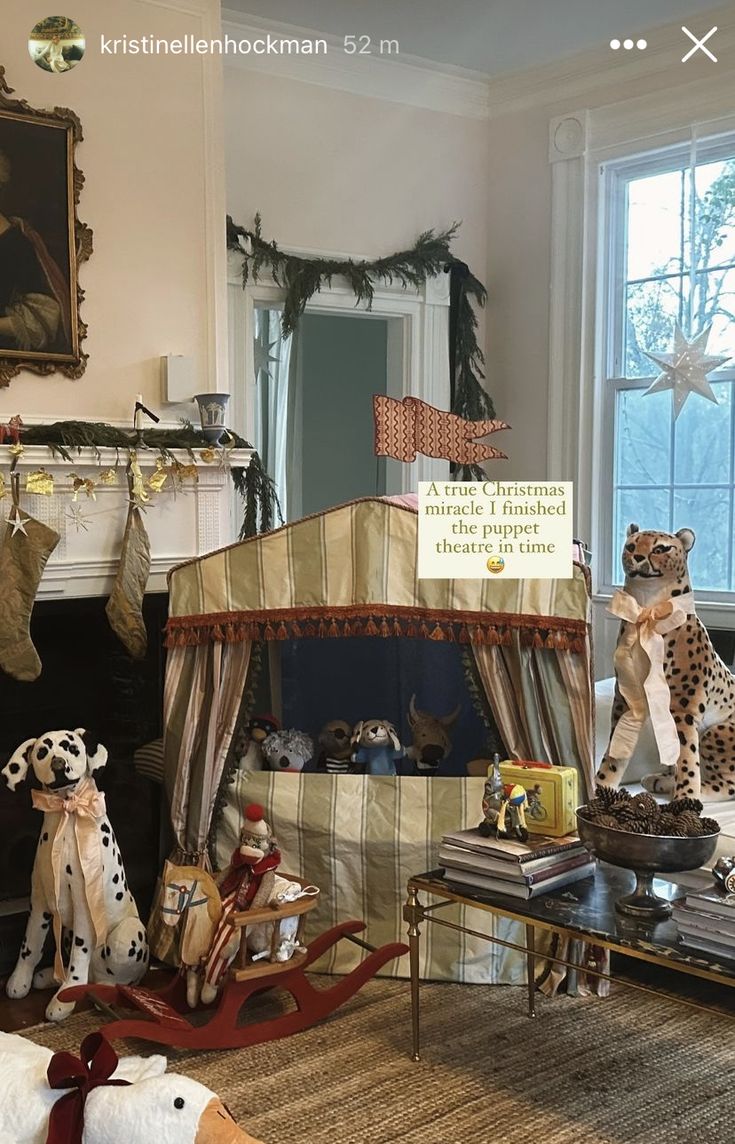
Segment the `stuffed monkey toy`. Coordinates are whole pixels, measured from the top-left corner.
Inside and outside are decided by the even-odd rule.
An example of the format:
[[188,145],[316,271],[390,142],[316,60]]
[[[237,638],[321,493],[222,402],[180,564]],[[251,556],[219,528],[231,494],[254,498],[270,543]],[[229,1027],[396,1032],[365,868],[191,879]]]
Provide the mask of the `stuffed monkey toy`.
[[265,820],[263,808],[255,803],[245,807],[245,819],[241,833],[240,845],[233,851],[230,863],[223,875],[219,886],[223,910],[221,919],[215,931],[205,967],[201,996],[201,1001],[206,1004],[214,1000],[224,977],[240,947],[241,929],[234,924],[234,915],[250,908],[258,908],[268,903],[273,896],[275,884],[275,872],[282,859],[269,825]]

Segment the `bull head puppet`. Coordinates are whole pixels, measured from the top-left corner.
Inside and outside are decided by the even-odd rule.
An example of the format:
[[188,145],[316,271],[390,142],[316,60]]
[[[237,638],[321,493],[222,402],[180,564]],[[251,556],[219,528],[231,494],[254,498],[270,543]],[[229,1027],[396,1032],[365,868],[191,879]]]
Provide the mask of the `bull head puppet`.
[[437,716],[416,708],[416,698],[415,694],[410,697],[408,720],[412,735],[412,745],[406,750],[406,757],[413,760],[416,774],[429,776],[435,774],[439,766],[450,754],[452,747],[449,731],[456,721],[461,711],[461,703],[449,714],[444,716]]

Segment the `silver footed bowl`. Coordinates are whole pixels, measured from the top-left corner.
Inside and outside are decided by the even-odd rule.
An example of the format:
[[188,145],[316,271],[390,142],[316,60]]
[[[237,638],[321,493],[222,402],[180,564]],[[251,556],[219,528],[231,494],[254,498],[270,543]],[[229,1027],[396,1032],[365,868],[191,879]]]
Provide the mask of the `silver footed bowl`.
[[635,833],[596,824],[585,817],[586,806],[576,809],[578,831],[581,841],[601,860],[634,871],[636,878],[636,890],[616,901],[615,908],[619,913],[644,920],[657,920],[670,916],[672,905],[654,893],[652,884],[654,873],[675,873],[699,868],[713,856],[720,832],[690,837],[662,836]]

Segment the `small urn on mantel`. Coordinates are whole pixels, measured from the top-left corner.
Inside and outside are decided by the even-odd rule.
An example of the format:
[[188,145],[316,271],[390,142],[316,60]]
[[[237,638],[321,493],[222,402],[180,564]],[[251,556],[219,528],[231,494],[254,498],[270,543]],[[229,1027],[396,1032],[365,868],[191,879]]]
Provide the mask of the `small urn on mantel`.
[[213,444],[218,445],[226,429],[225,416],[230,394],[224,393],[210,393],[194,395],[199,408],[201,424],[201,430],[206,439]]

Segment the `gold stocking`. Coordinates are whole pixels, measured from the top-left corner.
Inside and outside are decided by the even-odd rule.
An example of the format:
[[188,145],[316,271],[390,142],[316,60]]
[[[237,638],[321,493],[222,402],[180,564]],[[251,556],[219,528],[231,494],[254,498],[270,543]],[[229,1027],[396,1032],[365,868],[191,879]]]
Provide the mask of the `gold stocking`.
[[59,534],[19,509],[15,502],[10,514],[16,523],[7,523],[0,537],[0,669],[19,681],[32,681],[38,678],[42,669],[41,661],[30,637],[30,620],[39,584],[47,561],[60,539]]

